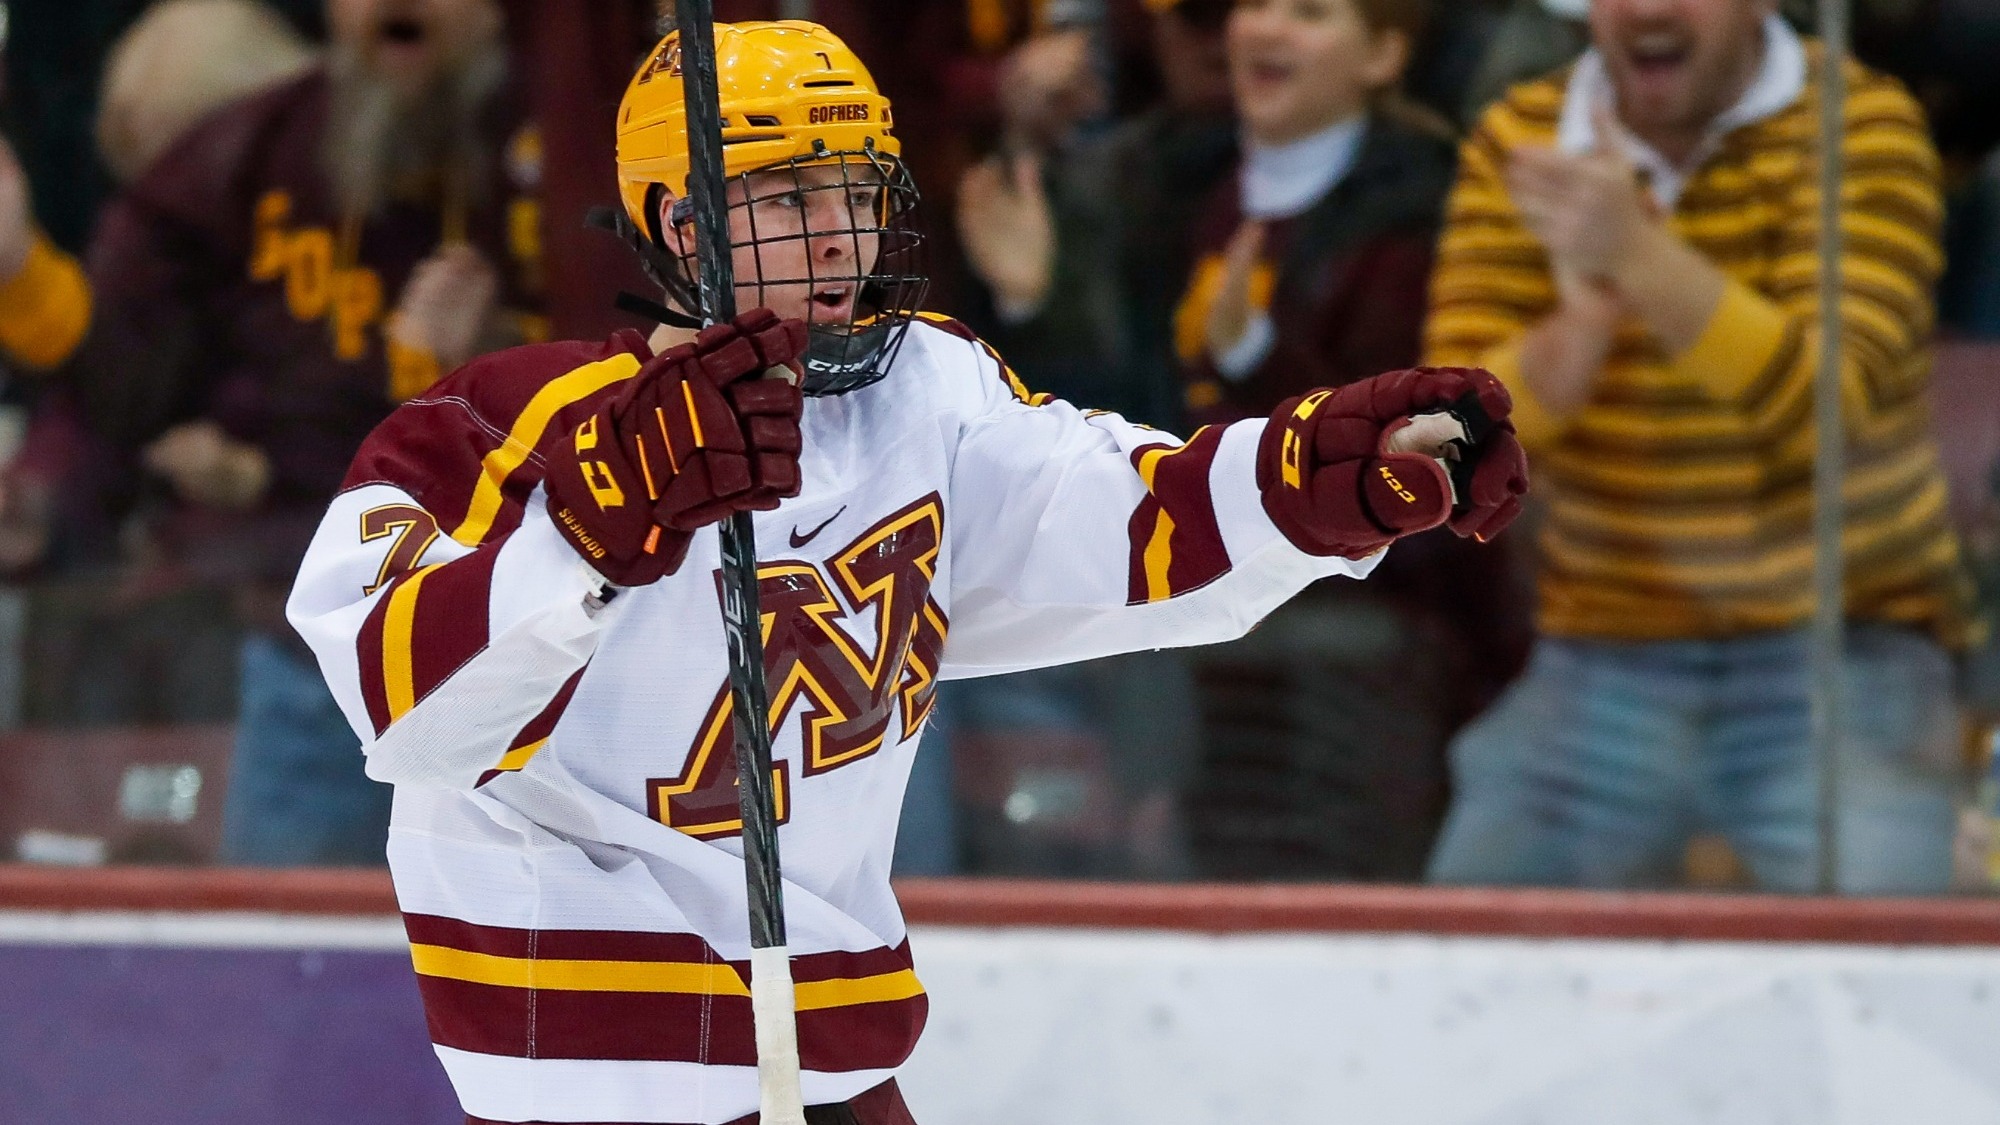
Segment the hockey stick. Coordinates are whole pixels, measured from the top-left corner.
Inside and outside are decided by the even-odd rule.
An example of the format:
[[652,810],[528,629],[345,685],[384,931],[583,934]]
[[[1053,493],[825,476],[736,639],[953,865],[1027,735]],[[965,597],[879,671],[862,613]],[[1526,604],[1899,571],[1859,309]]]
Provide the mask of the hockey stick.
[[[790,969],[782,895],[753,523],[749,512],[737,512],[721,527],[722,599],[734,712],[734,730],[751,945],[751,996],[758,1061],[761,1125],[804,1125],[795,1013],[795,991]],[[698,248],[698,285],[704,321],[724,324],[736,314],[722,143],[712,0],[676,0],[690,155],[689,184]]]

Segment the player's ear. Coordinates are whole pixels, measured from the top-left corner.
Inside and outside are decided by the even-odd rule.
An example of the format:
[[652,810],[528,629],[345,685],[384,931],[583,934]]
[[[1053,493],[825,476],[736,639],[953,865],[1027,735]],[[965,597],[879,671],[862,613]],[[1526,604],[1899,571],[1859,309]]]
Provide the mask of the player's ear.
[[671,192],[663,190],[659,193],[658,210],[655,218],[666,249],[677,257],[684,259],[693,253],[692,238],[692,224],[676,224],[673,220],[675,198]]

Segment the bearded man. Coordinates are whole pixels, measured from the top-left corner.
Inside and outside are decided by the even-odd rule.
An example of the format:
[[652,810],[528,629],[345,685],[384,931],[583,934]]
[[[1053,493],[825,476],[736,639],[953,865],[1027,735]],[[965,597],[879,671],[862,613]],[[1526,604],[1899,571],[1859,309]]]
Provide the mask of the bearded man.
[[153,161],[102,216],[86,263],[70,261],[33,230],[11,153],[0,164],[0,345],[19,368],[45,371],[72,396],[93,428],[172,487],[148,523],[150,555],[231,592],[244,618],[239,729],[224,819],[224,859],[252,863],[382,862],[389,791],[362,776],[353,735],[280,612],[284,590],[323,507],[363,439],[393,408],[463,361],[494,348],[539,338],[538,141],[511,104],[497,0],[328,0],[332,45],[325,62],[296,78],[218,109]]

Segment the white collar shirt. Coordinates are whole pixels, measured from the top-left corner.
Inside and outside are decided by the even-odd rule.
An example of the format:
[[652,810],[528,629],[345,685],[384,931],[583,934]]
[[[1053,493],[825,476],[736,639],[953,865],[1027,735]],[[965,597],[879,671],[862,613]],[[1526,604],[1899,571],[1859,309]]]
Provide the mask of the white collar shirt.
[[[1808,64],[1803,41],[1782,18],[1772,15],[1763,24],[1764,53],[1757,75],[1735,104],[1714,119],[1686,163],[1675,163],[1623,128],[1618,139],[1630,160],[1646,177],[1655,199],[1663,211],[1672,212],[1688,180],[1719,150],[1723,139],[1731,132],[1775,116],[1798,101],[1806,89]],[[1557,134],[1557,148],[1576,155],[1593,151],[1599,143],[1592,110],[1598,105],[1614,105],[1613,91],[1601,54],[1593,48],[1578,60],[1568,84]]]
[[1365,131],[1366,115],[1357,115],[1306,137],[1280,145],[1262,145],[1247,140],[1238,180],[1244,217],[1267,220],[1290,218],[1308,210],[1343,180],[1356,162]]

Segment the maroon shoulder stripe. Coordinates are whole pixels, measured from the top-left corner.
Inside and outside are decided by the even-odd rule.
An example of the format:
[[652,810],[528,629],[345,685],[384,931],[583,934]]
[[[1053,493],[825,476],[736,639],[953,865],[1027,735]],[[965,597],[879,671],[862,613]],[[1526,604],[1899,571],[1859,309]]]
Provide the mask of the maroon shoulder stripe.
[[359,629],[356,640],[360,688],[373,731],[378,736],[390,726],[391,718],[383,674],[383,634],[389,599],[386,591],[375,603]]
[[[622,329],[602,342],[562,341],[507,349],[475,359],[391,413],[361,445],[344,481],[343,490],[381,482],[400,488],[421,503],[447,531],[460,525],[471,511],[475,494],[486,473],[485,459],[505,444],[509,431],[544,386],[579,368],[626,353],[643,361],[652,355],[642,334]],[[522,501],[540,478],[539,458],[532,455],[506,479],[503,502],[484,538],[503,534],[519,524]],[[576,424],[575,411],[565,410],[551,424],[565,432]],[[603,392],[584,400],[593,405]]]
[[996,350],[969,327],[956,319],[936,313],[923,312],[918,314],[919,319],[948,334],[973,344],[994,361],[1004,383],[1016,398],[1029,405],[1040,406],[1052,400],[1052,395],[1030,391]]
[[1215,513],[1210,473],[1225,430],[1213,425],[1200,430],[1183,447],[1148,446],[1132,451],[1131,460],[1150,490],[1127,524],[1130,549],[1128,604],[1142,604],[1193,591],[1230,572],[1231,566]]

